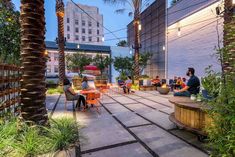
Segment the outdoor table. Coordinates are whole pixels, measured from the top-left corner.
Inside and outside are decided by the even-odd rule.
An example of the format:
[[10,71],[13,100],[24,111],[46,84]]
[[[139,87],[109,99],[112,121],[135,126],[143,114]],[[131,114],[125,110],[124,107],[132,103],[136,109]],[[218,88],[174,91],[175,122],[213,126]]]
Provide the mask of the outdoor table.
[[87,96],[91,95],[95,95],[98,96],[93,99],[101,98],[100,97],[100,92],[97,90],[84,90],[80,91],[80,94]]
[[169,119],[179,127],[193,132],[198,134],[199,139],[202,139],[200,138],[207,135],[207,133],[205,131],[205,126],[207,126],[211,125],[212,121],[210,117],[208,115],[203,109],[203,108],[207,108],[206,104],[205,104],[202,102],[197,102],[192,100],[188,97],[173,97],[168,100],[175,105],[174,111],[175,112],[170,115]]

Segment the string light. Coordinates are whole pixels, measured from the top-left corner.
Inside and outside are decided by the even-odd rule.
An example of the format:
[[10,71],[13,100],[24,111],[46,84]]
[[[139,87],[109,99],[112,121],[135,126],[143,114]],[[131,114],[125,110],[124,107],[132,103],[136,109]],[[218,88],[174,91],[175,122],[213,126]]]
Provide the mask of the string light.
[[142,25],[140,23],[138,26],[139,31],[141,31],[142,27]]

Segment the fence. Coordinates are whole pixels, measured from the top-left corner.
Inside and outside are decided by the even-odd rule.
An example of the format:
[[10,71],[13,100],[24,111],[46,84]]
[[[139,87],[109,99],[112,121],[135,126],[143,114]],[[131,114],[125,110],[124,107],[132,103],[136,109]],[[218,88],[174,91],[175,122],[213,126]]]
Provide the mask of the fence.
[[4,118],[4,119],[11,116],[16,115],[19,113],[20,97],[20,81],[21,75],[20,68],[16,66],[12,65],[0,64],[0,120]]

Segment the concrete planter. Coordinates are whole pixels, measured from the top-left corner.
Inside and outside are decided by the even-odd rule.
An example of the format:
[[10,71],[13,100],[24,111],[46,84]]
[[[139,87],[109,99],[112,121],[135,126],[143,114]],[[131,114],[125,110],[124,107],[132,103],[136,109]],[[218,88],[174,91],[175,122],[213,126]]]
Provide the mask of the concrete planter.
[[161,94],[166,95],[170,92],[170,88],[166,87],[168,88],[157,87],[157,91]]
[[76,151],[74,147],[66,151],[65,150],[59,151],[52,153],[47,154],[38,156],[39,157],[75,157],[79,155],[75,153],[77,152]]

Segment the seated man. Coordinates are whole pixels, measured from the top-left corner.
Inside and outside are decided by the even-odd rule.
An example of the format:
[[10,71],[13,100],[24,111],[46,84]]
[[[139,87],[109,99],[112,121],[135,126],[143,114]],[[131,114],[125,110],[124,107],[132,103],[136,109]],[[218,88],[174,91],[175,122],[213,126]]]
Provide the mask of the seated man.
[[161,86],[161,82],[159,76],[156,76],[156,78],[152,80],[152,85],[157,86],[155,87],[160,87]]
[[200,81],[197,76],[193,75],[195,74],[195,72],[194,68],[188,68],[187,75],[188,76],[191,78],[189,79],[187,85],[183,88],[179,90],[174,90],[174,96],[184,96],[189,97],[193,94],[195,94],[195,95],[199,93],[200,89]]
[[130,93],[131,84],[132,84],[131,76],[128,76],[128,78],[125,82],[125,85],[123,86],[123,90],[125,94],[128,93]]

